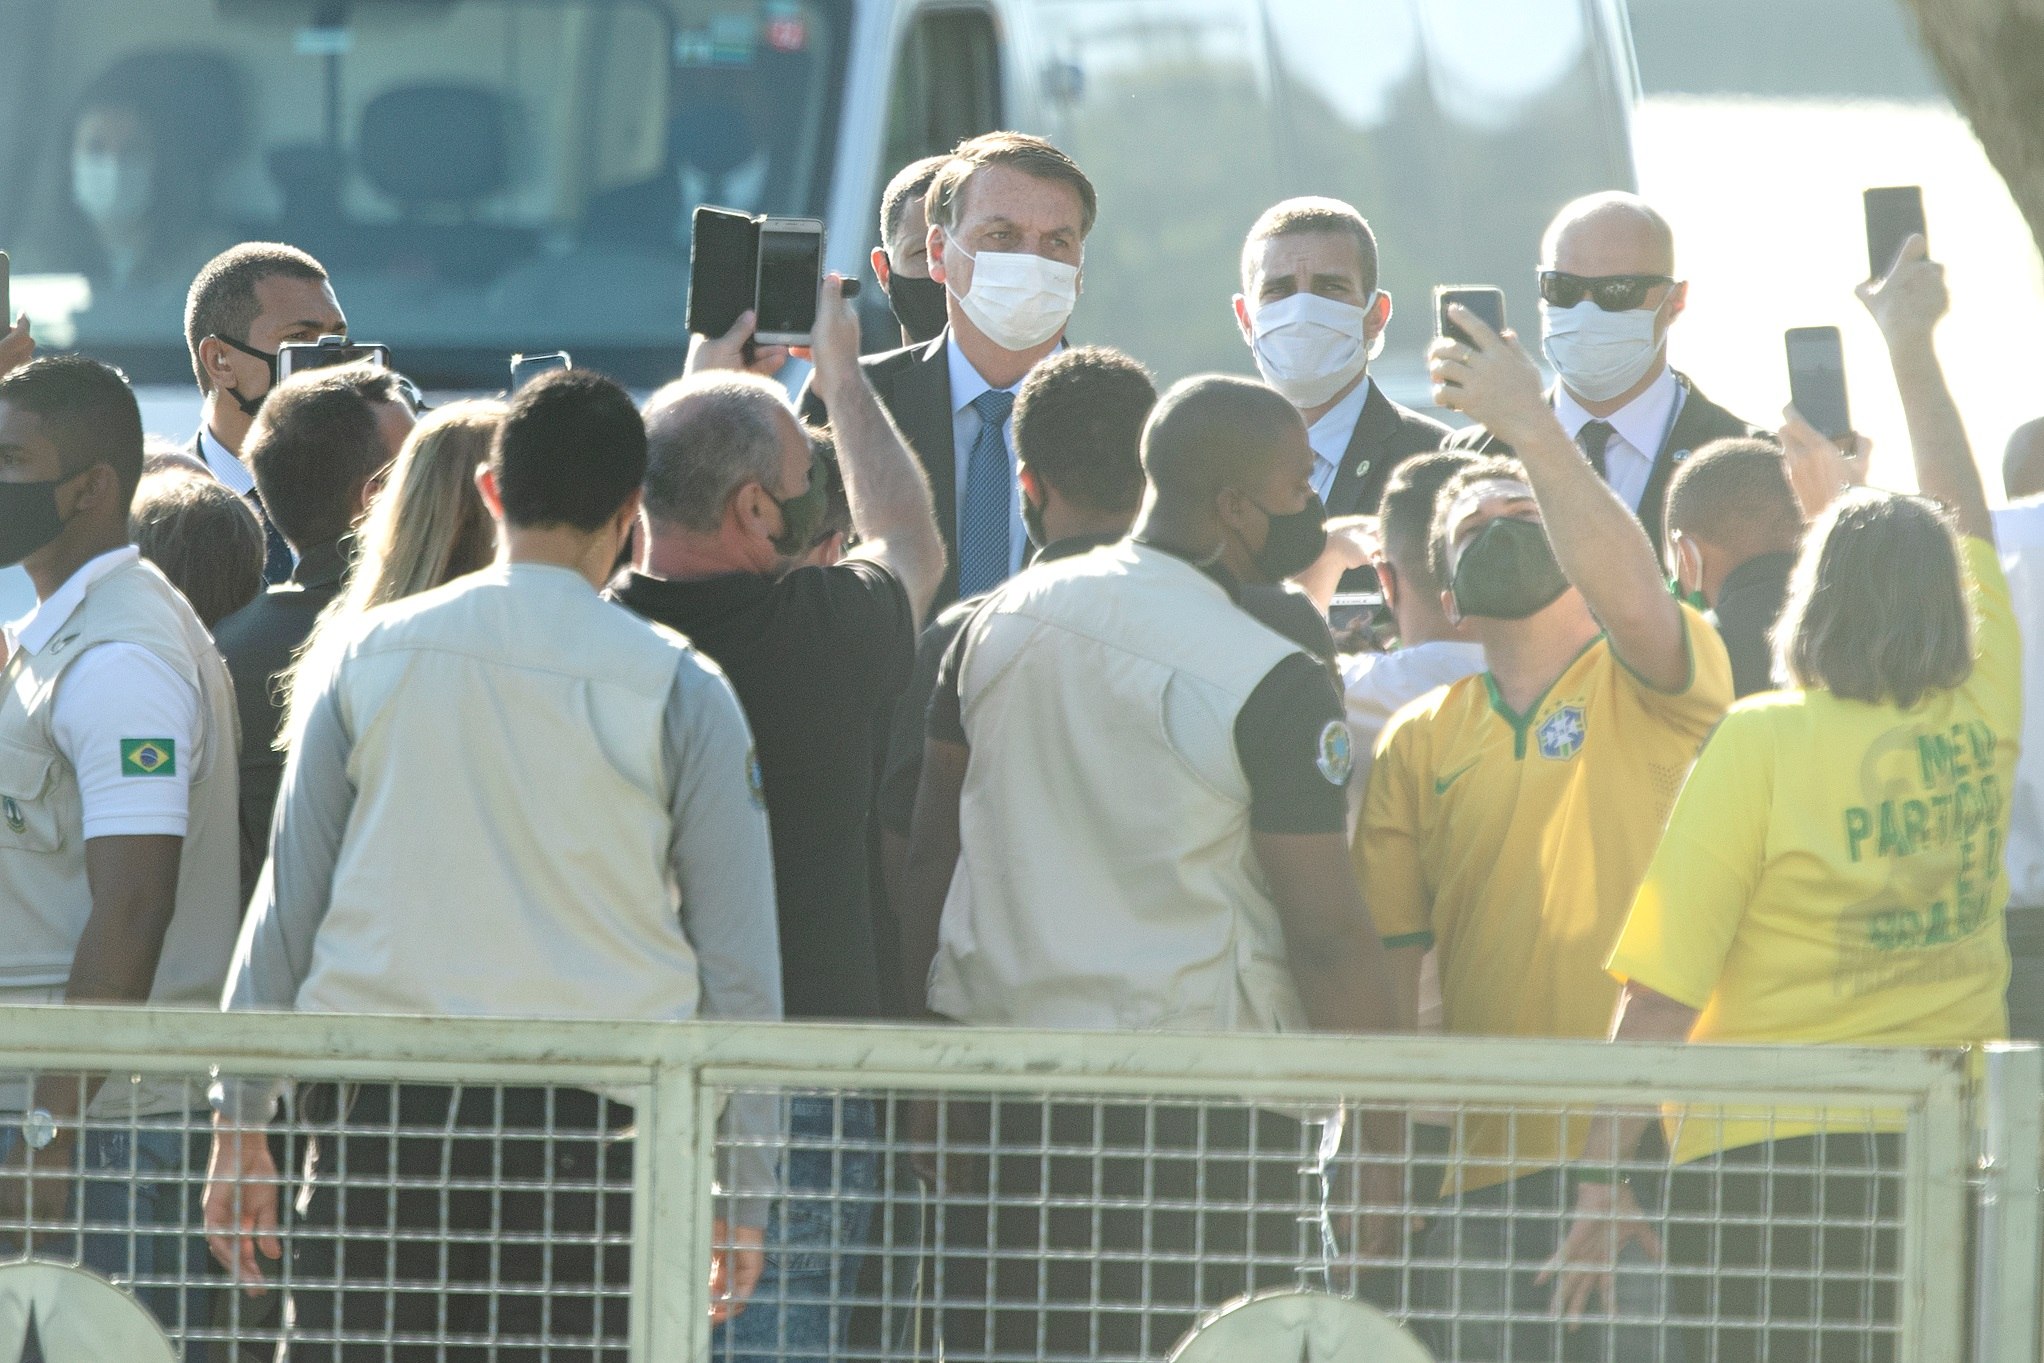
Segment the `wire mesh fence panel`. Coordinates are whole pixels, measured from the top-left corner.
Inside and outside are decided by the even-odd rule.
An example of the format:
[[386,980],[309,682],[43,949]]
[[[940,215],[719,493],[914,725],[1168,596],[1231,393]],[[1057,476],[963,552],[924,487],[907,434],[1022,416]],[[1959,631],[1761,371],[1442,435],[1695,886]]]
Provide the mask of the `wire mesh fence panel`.
[[[0,1110],[0,1361],[32,1332],[45,1360],[148,1357],[124,1344],[116,1304],[159,1321],[170,1357],[188,1360],[519,1360],[1030,1363],[1167,1359],[1207,1315],[1252,1292],[1303,1291],[1352,1297],[1379,1309],[1439,1361],[1957,1363],[1965,1346],[1969,1205],[1978,1196],[1998,1267],[1981,1285],[1979,1320],[2018,1292],[2034,1338],[2037,1196],[2007,1166],[2037,1159],[2038,1064],[2002,1081],[2000,1108],[2030,1113],[2029,1130],[1974,1145],[1979,1088],[1963,1057],[1944,1053],[1383,1039],[1124,1036],[898,1028],[168,1015],[127,1010],[0,1010],[0,1070],[18,1099]],[[218,1132],[207,1093],[215,1073],[294,1078],[221,1084]],[[13,1260],[86,1271],[53,1277]]]

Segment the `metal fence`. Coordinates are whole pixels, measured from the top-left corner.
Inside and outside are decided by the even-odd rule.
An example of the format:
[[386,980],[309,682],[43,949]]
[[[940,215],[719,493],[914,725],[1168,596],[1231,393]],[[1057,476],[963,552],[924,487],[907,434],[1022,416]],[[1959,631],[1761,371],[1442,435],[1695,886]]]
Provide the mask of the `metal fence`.
[[[11,1363],[31,1321],[47,1363],[113,1356],[125,1295],[149,1307],[183,1360],[323,1359],[740,1360],[997,1363],[1166,1358],[1202,1317],[1247,1292],[1294,1289],[1356,1297],[1398,1322],[1440,1360],[1996,1360],[2037,1359],[2039,1054],[2028,1047],[1965,1053],[1419,1039],[1063,1034],[960,1029],[264,1016],[47,1008],[0,1010],[0,1104],[10,1075],[107,1077],[76,1132],[77,1175],[32,1185],[20,1168],[36,1122],[0,1117],[0,1360]],[[262,1137],[226,1143],[248,1176],[216,1180],[216,1238],[263,1273],[263,1296],[235,1290],[207,1254],[201,1204],[213,1134],[202,1091],[214,1068],[227,1076],[283,1076],[284,1109]],[[1548,1269],[1583,1181],[1611,1196],[1623,1178],[1639,1214],[1587,1220],[1574,1256],[1609,1260],[1609,1286],[1578,1323],[1557,1316]],[[1615,1114],[1653,1120],[1646,1151],[1598,1170],[1557,1164],[1589,1123]],[[764,1275],[735,1320],[713,1325],[734,1282],[762,1262]],[[762,1128],[720,1121],[730,1105],[780,1114]],[[93,1277],[8,1264],[22,1257],[88,1268]]]

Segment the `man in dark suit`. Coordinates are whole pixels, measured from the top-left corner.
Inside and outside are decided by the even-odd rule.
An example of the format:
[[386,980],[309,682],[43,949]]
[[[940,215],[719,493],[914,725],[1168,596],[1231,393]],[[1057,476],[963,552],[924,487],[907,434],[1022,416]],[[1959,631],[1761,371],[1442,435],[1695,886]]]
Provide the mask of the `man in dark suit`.
[[250,242],[230,248],[201,268],[188,293],[184,321],[189,356],[203,400],[201,425],[187,447],[227,488],[248,499],[264,526],[267,544],[264,580],[271,585],[285,581],[293,571],[293,557],[284,537],[270,518],[242,452],[251,427],[276,379],[278,347],[287,342],[315,342],[323,335],[346,335],[348,327],[324,267],[308,253],[280,243]]
[[214,636],[234,682],[241,734],[240,783],[242,895],[245,903],[267,854],[270,823],[281,780],[284,755],[276,747],[284,710],[283,683],[319,615],[341,590],[353,559],[353,531],[384,469],[394,461],[414,422],[413,409],[395,371],[365,364],[349,364],[297,374],[273,390],[247,436],[247,457],[266,508],[296,555],[293,574],[220,622]]
[[[1757,437],[1765,433],[1713,403],[1667,361],[1667,331],[1686,306],[1687,282],[1675,279],[1673,233],[1663,216],[1635,195],[1614,192],[1583,197],[1562,208],[1544,235],[1540,276],[1543,352],[1559,379],[1548,395],[1559,419],[1591,464],[1640,519],[1657,551],[1665,547],[1664,512],[1671,475],[1692,450],[1716,439]],[[1479,425],[1456,432],[1450,447],[1488,453],[1509,453]]]
[[[1028,549],[1010,432],[1013,401],[1034,365],[1063,346],[1065,326],[1079,292],[1084,240],[1094,225],[1098,202],[1091,183],[1070,158],[1040,138],[998,131],[962,142],[931,184],[926,201],[930,277],[945,286],[948,326],[935,341],[865,358],[867,377],[926,470],[950,561],[932,609],[994,587],[1019,570]],[[812,389],[802,395],[803,416],[813,422],[827,421],[827,413]]]
[[[1368,221],[1350,204],[1327,197],[1290,198],[1268,209],[1251,228],[1241,253],[1242,291],[1234,297],[1235,319],[1264,379],[1301,411],[1316,458],[1312,482],[1330,517],[1374,514],[1391,471],[1409,456],[1438,449],[1450,433],[1447,426],[1389,400],[1367,373],[1392,312],[1392,297],[1378,286],[1378,245]],[[1342,575],[1341,589],[1354,590],[1373,585],[1368,569]]]

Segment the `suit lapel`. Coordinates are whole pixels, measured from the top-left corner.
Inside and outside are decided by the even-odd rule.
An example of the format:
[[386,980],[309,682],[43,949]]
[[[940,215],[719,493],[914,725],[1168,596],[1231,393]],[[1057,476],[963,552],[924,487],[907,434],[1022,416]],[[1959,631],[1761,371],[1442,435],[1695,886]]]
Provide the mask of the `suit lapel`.
[[1664,519],[1667,491],[1675,470],[1697,445],[1710,439],[1704,424],[1708,419],[1708,405],[1701,400],[1685,376],[1676,371],[1676,378],[1680,388],[1680,406],[1654,462],[1640,502],[1638,516],[1657,552],[1664,548]]
[[1385,461],[1386,446],[1400,427],[1397,411],[1372,380],[1365,403],[1358,417],[1326,500],[1328,515],[1374,514],[1376,508],[1367,495],[1372,486],[1381,484],[1381,468]]

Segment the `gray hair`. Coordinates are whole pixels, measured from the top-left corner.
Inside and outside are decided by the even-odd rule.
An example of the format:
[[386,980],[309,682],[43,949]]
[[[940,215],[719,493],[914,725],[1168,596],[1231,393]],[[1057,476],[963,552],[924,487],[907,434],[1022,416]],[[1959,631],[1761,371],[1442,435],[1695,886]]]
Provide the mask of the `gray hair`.
[[646,406],[649,453],[643,501],[650,518],[708,534],[721,527],[728,498],[739,488],[754,481],[770,489],[778,487],[786,424],[796,419],[781,387],[759,375],[721,371],[690,376],[659,390]]

